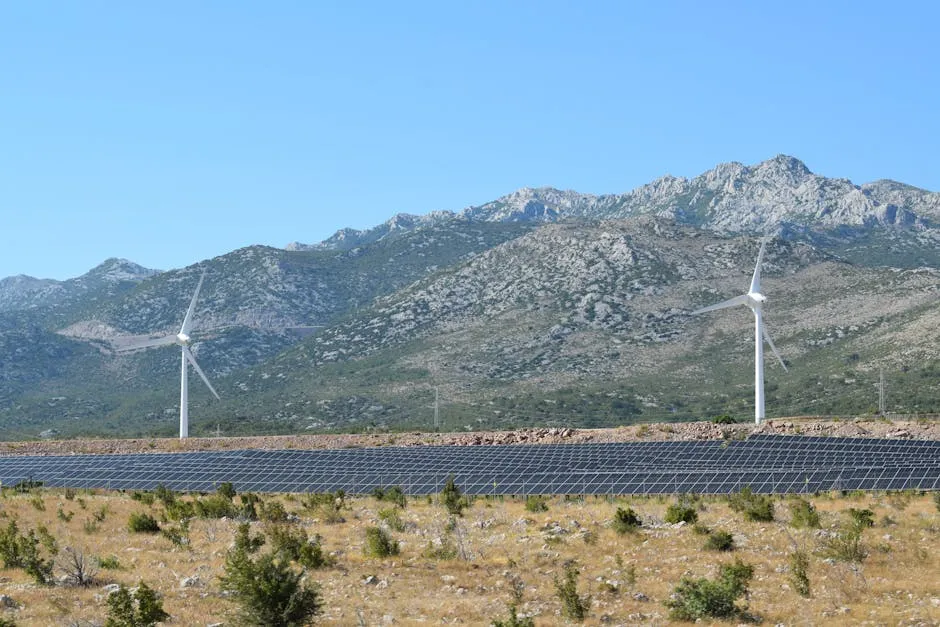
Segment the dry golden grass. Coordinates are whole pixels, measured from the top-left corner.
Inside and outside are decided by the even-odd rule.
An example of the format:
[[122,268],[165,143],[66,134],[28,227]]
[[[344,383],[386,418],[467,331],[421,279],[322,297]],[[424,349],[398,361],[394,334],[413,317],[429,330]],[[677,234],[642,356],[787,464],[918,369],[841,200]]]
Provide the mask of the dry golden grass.
[[[787,499],[776,500],[776,523],[750,523],[729,509],[721,498],[704,498],[699,522],[732,532],[739,547],[732,555],[703,551],[704,538],[687,526],[664,525],[662,519],[670,498],[548,500],[548,512],[528,513],[522,500],[477,499],[451,532],[446,531],[448,518],[442,507],[414,498],[400,514],[407,528],[391,534],[402,543],[400,556],[376,560],[363,556],[364,528],[380,524],[378,511],[390,506],[369,497],[346,499],[342,523],[326,524],[301,507],[298,498],[276,496],[310,534],[321,534],[325,549],[335,555],[336,565],[308,574],[321,588],[326,608],[318,623],[336,625],[442,623],[484,624],[507,617],[513,578],[524,582],[520,614],[532,615],[540,626],[563,623],[552,580],[570,559],[580,567],[579,591],[593,598],[587,624],[669,624],[668,611],[663,604],[682,575],[714,576],[717,565],[738,556],[755,566],[749,601],[749,610],[770,625],[940,625],[940,563],[935,552],[940,534],[940,515],[929,495],[825,495],[814,499],[826,531],[841,521],[847,508],[872,508],[877,524],[862,535],[870,555],[856,569],[838,562],[829,564],[819,552],[821,531],[790,529]],[[96,556],[117,556],[123,570],[101,570],[93,587],[37,586],[21,569],[0,571],[0,592],[13,598],[21,607],[1,614],[21,625],[102,624],[107,614],[105,585],[116,581],[131,586],[142,580],[163,595],[165,608],[176,625],[232,624],[236,605],[220,594],[218,578],[237,523],[226,520],[192,520],[189,548],[178,548],[162,536],[129,533],[126,526],[131,512],[149,512],[159,519],[163,509],[158,500],[152,507],[131,499],[129,494],[80,491],[71,501],[59,489],[38,492],[45,511],[35,507],[36,496],[7,493],[0,502],[0,526],[15,516],[22,531],[44,523],[62,548],[70,546]],[[811,599],[802,599],[791,588],[786,567],[788,554],[799,545],[810,550]],[[608,526],[617,507],[628,504],[641,515],[645,526],[635,534],[618,535]],[[463,555],[446,561],[424,556],[427,545],[445,536],[456,540]],[[85,522],[104,507],[107,512],[97,531],[87,532]],[[195,575],[202,583],[183,589],[181,580]],[[68,523],[57,517],[58,508],[74,515]],[[255,523],[252,529],[264,532],[264,523]]]

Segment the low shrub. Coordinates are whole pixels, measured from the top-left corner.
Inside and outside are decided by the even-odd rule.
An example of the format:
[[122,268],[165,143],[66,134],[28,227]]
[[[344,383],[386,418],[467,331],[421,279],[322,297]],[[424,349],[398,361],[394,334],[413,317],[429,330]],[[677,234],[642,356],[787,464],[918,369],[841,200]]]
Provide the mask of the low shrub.
[[548,505],[544,497],[536,495],[531,495],[526,498],[525,509],[530,512],[535,513],[548,511]]
[[743,514],[746,520],[754,522],[770,522],[774,520],[774,505],[772,500],[769,496],[754,494],[750,486],[745,486],[739,492],[728,497],[728,502],[731,509],[735,511]]
[[819,528],[820,524],[820,518],[818,512],[813,504],[803,499],[797,499],[790,503],[789,507],[791,515],[790,525],[796,528]]
[[668,506],[663,520],[667,523],[674,524],[681,522],[688,524],[695,524],[698,520],[698,514],[694,506],[684,499],[680,499],[675,503]]
[[629,507],[625,508],[618,507],[615,514],[613,524],[613,528],[617,533],[622,534],[633,532],[642,527],[642,521],[633,509]]
[[149,514],[145,513],[135,512],[129,518],[127,527],[130,532],[135,533],[160,533],[160,528],[159,523]]
[[706,540],[704,547],[707,550],[712,550],[724,552],[731,551],[735,549],[734,539],[731,533],[723,530],[716,530],[709,534]]
[[399,532],[403,532],[406,527],[404,522],[400,516],[397,508],[392,507],[380,510],[378,514],[379,519],[386,523],[391,530]]
[[399,544],[385,531],[378,527],[369,527],[365,530],[366,540],[363,551],[366,556],[380,558],[392,556],[399,554]]
[[741,616],[744,610],[735,603],[739,598],[747,594],[749,583],[753,576],[753,567],[737,559],[734,563],[721,565],[718,576],[714,581],[704,578],[695,579],[684,575],[670,597],[664,604],[670,609],[670,617],[678,620],[693,621],[712,618],[725,619]]
[[144,583],[140,582],[136,591],[132,593],[121,584],[118,590],[110,594],[107,599],[108,611],[108,617],[104,627],[152,627],[158,623],[166,621],[172,618],[164,610],[160,596]]
[[389,502],[393,503],[401,508],[405,508],[407,503],[407,499],[402,489],[398,486],[391,486],[393,487],[381,488],[375,488],[372,492],[373,497],[380,501]]

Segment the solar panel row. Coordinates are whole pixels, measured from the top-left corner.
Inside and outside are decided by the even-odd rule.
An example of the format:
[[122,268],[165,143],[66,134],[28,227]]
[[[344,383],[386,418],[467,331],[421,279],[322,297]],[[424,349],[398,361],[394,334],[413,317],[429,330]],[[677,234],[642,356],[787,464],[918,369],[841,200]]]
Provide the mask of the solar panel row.
[[35,457],[0,457],[0,481],[6,486],[30,479],[54,487],[125,489],[152,489],[161,484],[178,491],[212,491],[222,482],[232,482],[238,491],[275,492],[325,492],[370,493],[374,488],[397,485],[410,494],[439,493],[450,474],[468,494],[606,494],[731,493],[746,485],[760,493],[808,493],[831,490],[940,490],[940,442],[786,436],[753,436],[747,440],[538,445],[389,447],[330,450],[251,450],[196,453]]

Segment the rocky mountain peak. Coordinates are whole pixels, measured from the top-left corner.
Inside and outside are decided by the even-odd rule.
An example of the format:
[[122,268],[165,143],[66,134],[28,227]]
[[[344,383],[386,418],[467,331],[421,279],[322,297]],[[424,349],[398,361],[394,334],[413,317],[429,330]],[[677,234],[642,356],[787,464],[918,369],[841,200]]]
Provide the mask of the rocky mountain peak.
[[126,259],[120,258],[109,258],[100,264],[81,277],[81,279],[92,279],[101,280],[114,283],[124,281],[139,281],[162,272],[159,270],[149,269]]

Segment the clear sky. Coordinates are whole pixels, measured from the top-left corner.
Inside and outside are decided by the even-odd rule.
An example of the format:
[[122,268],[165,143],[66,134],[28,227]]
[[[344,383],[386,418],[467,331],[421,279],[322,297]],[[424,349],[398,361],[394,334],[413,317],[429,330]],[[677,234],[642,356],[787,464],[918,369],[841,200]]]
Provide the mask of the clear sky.
[[0,2],[0,277],[19,274],[61,279],[80,275],[109,256],[124,257],[153,268],[178,268],[247,245],[321,241],[343,226],[370,227],[398,212],[423,213],[484,203],[523,186],[550,186],[594,193],[624,192],[663,175],[694,176],[724,161],[758,162],[783,152],[800,158],[816,173],[864,182],[886,177],[940,192],[940,3],[803,1],[596,2],[533,0],[390,2],[297,1],[245,2]]

